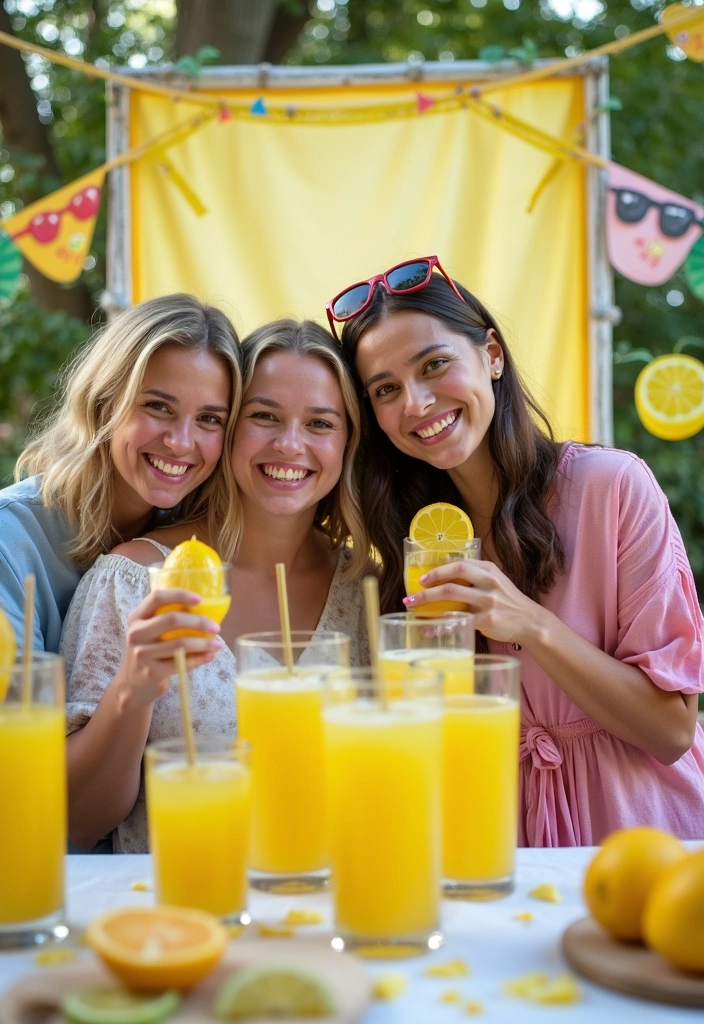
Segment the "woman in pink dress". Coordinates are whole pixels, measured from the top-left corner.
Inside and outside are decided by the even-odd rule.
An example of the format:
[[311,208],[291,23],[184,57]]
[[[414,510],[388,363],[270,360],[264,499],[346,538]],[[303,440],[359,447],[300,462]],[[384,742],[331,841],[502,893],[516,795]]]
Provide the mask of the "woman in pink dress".
[[[616,828],[645,823],[667,829],[684,839],[704,839],[704,734],[696,721],[698,693],[704,690],[703,623],[690,567],[667,500],[646,465],[630,452],[555,441],[546,420],[522,384],[498,324],[476,298],[446,275],[435,257],[408,262],[343,291],[327,305],[331,326],[343,321],[342,346],[358,378],[367,414],[361,463],[364,510],[371,538],[383,557],[381,592],[384,610],[413,609],[440,599],[462,600],[471,610],[490,653],[516,653],[522,662],[521,793],[519,844],[533,846],[592,845]],[[401,544],[416,510],[441,499],[465,508],[482,543],[483,560],[436,568],[422,578],[426,591],[404,599]]]

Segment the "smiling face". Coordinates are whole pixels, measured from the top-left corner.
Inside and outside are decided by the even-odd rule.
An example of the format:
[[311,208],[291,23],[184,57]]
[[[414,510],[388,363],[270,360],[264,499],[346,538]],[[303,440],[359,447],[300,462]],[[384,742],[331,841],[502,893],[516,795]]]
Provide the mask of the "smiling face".
[[356,352],[356,367],[380,427],[399,450],[445,471],[464,465],[477,451],[485,451],[488,445],[487,434],[495,406],[491,374],[501,371],[503,364],[502,348],[489,331],[486,345],[479,347],[463,335],[452,331],[440,320],[423,312],[408,310],[387,315],[363,333]]
[[121,518],[141,517],[153,507],[172,508],[212,474],[221,455],[231,399],[230,373],[225,363],[208,351],[188,349],[178,345],[167,344],[160,347],[149,360],[134,408],[114,432],[111,442],[111,452],[114,468],[115,507]]
[[333,369],[315,356],[297,354],[283,350],[273,350],[260,357],[245,395],[235,428],[232,451],[232,468],[245,508],[249,502],[273,515],[293,515],[316,506],[336,486],[341,474],[348,433],[346,411],[338,379]]

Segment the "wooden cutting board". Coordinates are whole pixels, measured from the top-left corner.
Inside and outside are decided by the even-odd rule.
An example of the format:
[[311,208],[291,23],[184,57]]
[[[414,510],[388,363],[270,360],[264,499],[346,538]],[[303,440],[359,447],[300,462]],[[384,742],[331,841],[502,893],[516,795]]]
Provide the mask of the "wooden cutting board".
[[617,942],[593,918],[584,918],[570,925],[563,934],[562,949],[567,960],[578,973],[604,986],[639,998],[682,1006],[704,1008],[704,975],[687,974],[678,970],[657,954],[641,946]]
[[[371,996],[371,980],[361,964],[349,954],[334,952],[326,941],[298,938],[294,940],[241,941],[230,944],[217,968],[184,997],[182,1004],[166,1024],[217,1024],[211,1010],[215,993],[230,974],[241,967],[281,964],[305,968],[321,976],[332,989],[338,1012],[332,1017],[315,1018],[314,1024],[353,1024],[365,1010]],[[26,975],[0,996],[0,1024],[66,1024],[59,1007],[63,995],[71,990],[99,983],[116,983],[114,979],[90,953],[87,958],[68,965],[42,968]],[[294,1024],[293,1019],[277,1017],[276,1020],[257,1018],[257,1024]],[[295,1024],[303,1024],[312,1018],[296,1018]]]

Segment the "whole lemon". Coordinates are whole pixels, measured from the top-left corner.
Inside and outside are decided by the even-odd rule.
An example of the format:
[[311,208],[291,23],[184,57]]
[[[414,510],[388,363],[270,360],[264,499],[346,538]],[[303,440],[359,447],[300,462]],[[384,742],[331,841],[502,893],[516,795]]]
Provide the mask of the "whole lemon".
[[4,700],[9,685],[10,673],[15,662],[16,652],[16,644],[13,629],[7,617],[0,607],[0,703]]
[[[226,568],[215,550],[194,537],[177,545],[166,558],[158,576],[158,589],[176,588],[188,590],[202,598],[197,607],[164,605],[157,614],[164,614],[174,609],[203,615],[218,623],[222,622],[230,607],[231,598],[227,590]],[[209,633],[188,629],[176,629],[163,634],[161,640],[167,640],[188,637],[211,637]]]
[[681,969],[696,972],[704,972],[704,848],[674,863],[659,876],[647,899],[643,919],[643,936],[647,945]]
[[628,941],[640,941],[642,937],[642,918],[646,899],[652,887],[665,868],[687,856],[684,846],[672,834],[650,827],[636,827],[616,831],[608,836],[588,867],[584,881],[584,898],[593,917],[616,938]]

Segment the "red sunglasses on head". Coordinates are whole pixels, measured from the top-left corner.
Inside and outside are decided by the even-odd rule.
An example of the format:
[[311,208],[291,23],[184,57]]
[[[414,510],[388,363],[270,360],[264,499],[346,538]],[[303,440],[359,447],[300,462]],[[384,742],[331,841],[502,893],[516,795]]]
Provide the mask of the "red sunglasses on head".
[[326,312],[332,333],[339,341],[335,325],[335,321],[345,323],[370,305],[376,285],[381,283],[391,295],[417,292],[427,286],[431,279],[434,268],[437,268],[459,299],[465,301],[452,280],[442,267],[437,256],[433,256],[406,261],[394,266],[382,274],[375,275],[366,281],[359,282],[345,289],[326,304]]

